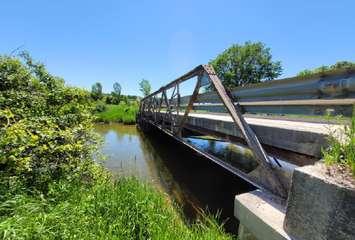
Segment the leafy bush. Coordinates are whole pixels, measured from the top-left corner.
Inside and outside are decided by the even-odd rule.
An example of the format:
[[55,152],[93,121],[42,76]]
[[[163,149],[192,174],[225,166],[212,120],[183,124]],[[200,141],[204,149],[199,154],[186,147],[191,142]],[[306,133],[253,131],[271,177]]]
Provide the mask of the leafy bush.
[[100,102],[98,102],[95,107],[95,111],[98,112],[104,112],[106,109],[106,105],[104,103]]
[[353,117],[350,125],[345,127],[345,138],[346,138],[344,142],[339,141],[338,139],[333,136],[330,136],[330,148],[323,150],[323,156],[325,163],[329,165],[338,164],[348,167],[352,172],[352,173],[355,178],[355,117]]
[[63,80],[48,73],[43,65],[33,61],[28,54],[24,53],[20,58],[16,57],[0,56],[0,168],[3,181],[16,179],[23,182],[27,188],[34,188],[45,192],[48,184],[62,178],[68,178],[81,177],[90,178],[94,177],[90,171],[92,155],[96,150],[98,139],[92,128],[92,120],[90,95],[87,91],[77,88],[65,86]]

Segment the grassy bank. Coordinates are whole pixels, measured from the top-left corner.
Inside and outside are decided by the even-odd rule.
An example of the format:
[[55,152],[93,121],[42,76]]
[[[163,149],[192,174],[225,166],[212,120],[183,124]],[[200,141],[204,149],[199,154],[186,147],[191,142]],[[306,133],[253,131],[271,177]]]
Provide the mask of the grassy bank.
[[1,219],[0,224],[0,238],[5,239],[170,239],[233,239],[224,233],[222,229],[211,219],[191,225],[187,225],[182,221],[178,212],[166,199],[166,197],[149,186],[134,179],[122,179],[115,182],[108,182],[98,183],[90,187],[81,184],[53,183],[47,197],[39,196],[19,195],[0,204]]
[[101,112],[96,112],[97,121],[100,122],[121,122],[125,124],[134,124],[136,120],[136,116],[138,109],[138,104],[136,103],[124,104],[126,103],[120,103],[122,104],[116,105],[106,104]]

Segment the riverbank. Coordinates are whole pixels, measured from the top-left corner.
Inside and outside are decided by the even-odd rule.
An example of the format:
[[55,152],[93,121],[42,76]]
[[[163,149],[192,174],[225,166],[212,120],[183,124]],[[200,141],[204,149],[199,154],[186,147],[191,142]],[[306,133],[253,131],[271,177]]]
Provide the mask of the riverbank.
[[96,111],[95,116],[97,117],[96,121],[99,122],[109,123],[110,122],[120,122],[126,124],[135,124],[136,120],[136,115],[138,111],[138,105],[135,101],[131,103],[121,103],[118,105],[107,104],[103,105],[102,110],[103,111]]
[[[99,149],[101,139],[93,128],[94,119],[90,93],[83,89],[66,86],[63,80],[48,73],[43,65],[34,61],[28,54],[24,53],[19,57],[0,56],[0,74],[3,78],[0,82],[0,160],[0,239],[230,239],[212,217],[191,225],[186,223],[179,210],[164,194],[133,178],[126,179],[121,176],[116,180],[101,166],[93,160],[101,156]],[[128,118],[130,110],[122,110],[123,120]]]
[[164,195],[151,187],[132,178],[122,178],[114,182],[107,180],[91,184],[86,184],[63,181],[51,184],[48,196],[21,193],[1,203],[0,208],[1,215],[0,222],[0,238],[5,239],[115,239],[233,239],[224,233],[221,227],[217,225],[213,218],[208,218],[188,226],[183,220],[180,213]]

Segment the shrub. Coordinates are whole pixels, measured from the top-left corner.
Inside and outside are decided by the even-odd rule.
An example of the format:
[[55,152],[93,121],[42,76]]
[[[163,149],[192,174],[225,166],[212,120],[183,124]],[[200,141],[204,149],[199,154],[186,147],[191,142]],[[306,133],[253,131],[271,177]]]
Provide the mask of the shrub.
[[99,102],[96,104],[95,111],[98,112],[104,112],[106,109],[106,105],[103,103]]
[[45,192],[49,183],[62,178],[86,177],[95,177],[89,172],[92,155],[96,150],[98,139],[92,128],[92,109],[90,101],[90,95],[87,91],[77,88],[65,86],[63,80],[48,73],[42,64],[34,62],[28,54],[22,54],[21,58],[17,57],[0,56],[0,152],[0,167],[3,179],[17,179],[23,182],[27,188],[34,188]]

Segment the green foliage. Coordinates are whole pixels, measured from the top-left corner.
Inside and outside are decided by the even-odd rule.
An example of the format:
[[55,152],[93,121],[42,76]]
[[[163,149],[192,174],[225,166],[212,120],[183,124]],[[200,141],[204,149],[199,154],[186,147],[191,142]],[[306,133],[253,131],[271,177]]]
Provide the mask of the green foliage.
[[319,67],[312,70],[309,70],[307,69],[300,72],[299,72],[297,76],[303,77],[307,77],[312,75],[321,74],[321,75],[336,70],[344,70],[355,69],[355,64],[354,62],[344,61],[340,61],[330,66],[326,66],[324,65]]
[[101,102],[97,102],[97,103],[95,107],[95,112],[99,112],[97,113],[104,112],[106,109],[106,105],[105,104]]
[[115,82],[113,85],[113,92],[112,90],[111,95],[106,98],[106,103],[109,104],[119,104],[121,99],[121,85],[119,83]]
[[136,120],[136,115],[138,111],[138,103],[136,102],[132,102],[127,104],[123,102],[122,102],[118,105],[106,105],[106,109],[102,112],[98,112],[96,115],[97,117],[97,121],[102,122],[121,122],[125,124],[134,124]]
[[139,88],[140,86],[139,90],[142,92],[143,96],[148,96],[150,94],[151,90],[151,86],[149,81],[145,79],[142,79],[139,83]]
[[353,117],[350,125],[345,127],[345,141],[340,141],[334,136],[330,136],[329,140],[330,144],[330,147],[322,151],[325,163],[329,165],[338,164],[348,167],[352,172],[352,173],[355,178],[355,117]]
[[96,83],[92,85],[91,95],[93,99],[97,101],[98,100],[102,99],[103,95],[102,91],[102,87],[101,83],[97,82]]
[[257,83],[266,80],[271,80],[281,75],[282,69],[280,61],[272,61],[272,56],[269,49],[263,43],[259,42],[254,43],[250,42],[247,42],[243,45],[235,44],[216,57],[215,59],[210,62],[214,68],[217,74],[225,86],[230,88],[244,85],[252,83]]
[[62,178],[75,177],[81,177],[92,174],[89,171],[92,155],[96,150],[96,143],[98,139],[92,129],[92,119],[89,93],[81,89],[65,86],[63,80],[48,73],[43,64],[35,63],[25,52],[20,58],[0,56],[0,161],[1,177],[5,185],[9,180],[17,179],[30,189],[35,189],[45,192],[49,183]]
[[116,81],[113,85],[113,89],[114,89],[113,93],[118,96],[122,95],[121,94],[121,89],[122,89],[120,84],[117,82]]
[[21,195],[16,198],[0,203],[0,213],[4,213],[0,216],[0,238],[5,239],[170,239],[233,239],[224,233],[221,227],[217,225],[213,218],[206,218],[190,226],[184,223],[176,210],[167,200],[164,195],[151,187],[134,179],[121,179],[113,183],[108,181],[90,186],[65,182],[54,183],[50,186],[48,197],[44,198],[40,196],[32,197]]

